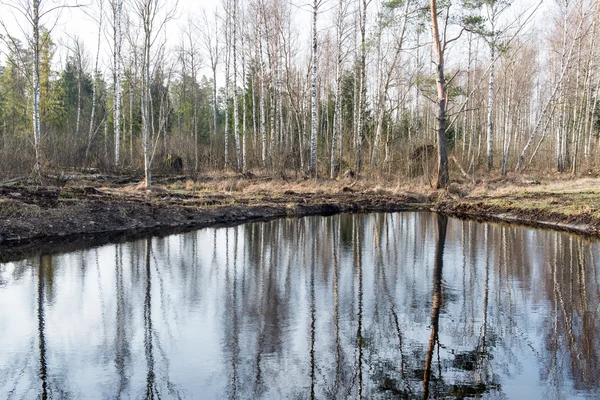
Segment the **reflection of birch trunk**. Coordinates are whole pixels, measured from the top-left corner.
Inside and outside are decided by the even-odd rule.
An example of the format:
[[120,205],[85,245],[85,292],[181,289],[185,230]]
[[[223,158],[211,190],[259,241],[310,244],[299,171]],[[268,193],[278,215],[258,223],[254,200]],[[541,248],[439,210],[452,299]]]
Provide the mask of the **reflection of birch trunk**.
[[442,283],[443,255],[447,225],[447,217],[438,213],[437,217],[438,227],[438,238],[435,250],[435,257],[433,275],[433,294],[431,316],[431,324],[432,328],[426,357],[425,366],[423,386],[424,390],[423,395],[423,399],[429,398],[429,385],[431,377],[431,368],[435,344],[438,342],[439,318],[443,300],[442,297]]
[[316,322],[315,299],[315,275],[316,253],[316,245],[315,216],[311,220],[311,258],[310,281],[310,375],[311,385],[310,396],[311,400],[315,399],[315,383],[316,379],[315,372],[315,334]]
[[45,330],[45,312],[44,308],[45,292],[45,287],[44,276],[47,272],[48,264],[51,269],[51,256],[41,256],[38,274],[38,345],[40,356],[40,365],[39,374],[41,382],[41,398],[44,400],[49,399],[47,362],[47,354]]
[[[403,342],[402,331],[400,327],[399,319],[397,311],[396,312],[395,302],[391,292],[387,285],[388,279],[386,275],[386,266],[398,265],[397,262],[393,264],[389,258],[389,242],[386,242],[386,246],[388,257],[387,263],[384,264],[381,234],[378,229],[375,229],[376,246],[378,259],[377,264],[378,268],[381,272],[381,281],[380,283],[384,291],[384,293],[389,304],[392,315],[398,341],[398,348],[400,352],[400,360],[401,376],[404,378],[405,367],[403,351]],[[387,229],[389,225],[387,218],[384,222]],[[385,231],[386,239],[389,239],[389,235]],[[395,282],[397,277],[392,280]],[[376,286],[374,290],[378,289]],[[395,240],[394,243],[398,243]]]
[[342,350],[340,341],[339,306],[339,253],[338,249],[340,244],[340,228],[341,226],[339,216],[333,221],[336,221],[336,228],[334,233],[333,248],[333,261],[334,265],[333,278],[334,312],[334,326],[336,349],[336,369],[334,387],[338,388],[340,383],[341,369],[341,356]]
[[[238,377],[237,374],[237,363],[239,354],[238,337],[237,303],[237,269],[238,247],[238,226],[234,230],[234,246],[233,261],[232,284],[232,308],[230,312],[232,313],[232,331],[231,350],[232,380],[232,393],[231,398],[236,400],[237,396]],[[229,268],[227,268],[228,272]]]
[[154,399],[156,390],[155,385],[154,361],[152,335],[153,333],[151,309],[151,268],[150,263],[151,241],[153,239],[147,238],[145,245],[145,256],[146,278],[146,284],[144,302],[144,344],[147,367],[146,382],[146,399]]
[[264,301],[264,268],[265,260],[264,256],[265,250],[265,224],[260,224],[260,246],[259,267],[258,271],[259,275],[258,306],[258,314],[261,318],[258,322],[257,336],[256,341],[257,341],[255,361],[255,368],[254,397],[259,397],[262,392],[262,372],[261,367],[263,334],[264,324],[264,309],[263,305]]
[[489,244],[489,236],[490,226],[486,224],[485,228],[484,239],[485,244],[484,246],[486,255],[485,270],[484,299],[483,321],[481,342],[480,355],[481,357],[480,364],[479,378],[482,382],[482,375],[485,368],[486,350],[487,328],[487,323],[489,296],[489,266],[490,262],[489,257],[491,250]]
[[128,352],[128,342],[126,337],[125,324],[125,298],[123,280],[123,271],[121,246],[117,244],[116,253],[115,273],[116,277],[116,319],[115,356],[114,363],[119,377],[118,392],[116,397],[120,399],[128,381],[125,369]]
[[[569,349],[578,363],[581,371],[585,371],[581,352],[573,331],[572,320],[572,316],[569,315],[569,311],[563,297],[561,286],[558,278],[557,265],[559,261],[559,249],[563,249],[564,245],[560,239],[560,235],[556,232],[555,259],[552,267],[555,299],[555,340],[556,352],[558,352],[558,342],[559,338],[558,329],[558,318],[559,311],[562,312],[565,333],[568,338],[569,344]],[[572,283],[572,270],[570,275]],[[572,262],[570,262],[570,267],[572,267]],[[560,253],[561,257],[564,254]],[[585,382],[585,376],[583,376],[584,380]]]
[[362,265],[361,242],[359,221],[360,216],[354,215],[353,217],[354,221],[353,225],[354,237],[354,250],[356,259],[358,287],[358,316],[357,333],[356,337],[358,352],[358,364],[357,368],[358,382],[358,398],[363,399],[363,384],[362,369],[363,347],[362,327],[363,299],[363,286]]

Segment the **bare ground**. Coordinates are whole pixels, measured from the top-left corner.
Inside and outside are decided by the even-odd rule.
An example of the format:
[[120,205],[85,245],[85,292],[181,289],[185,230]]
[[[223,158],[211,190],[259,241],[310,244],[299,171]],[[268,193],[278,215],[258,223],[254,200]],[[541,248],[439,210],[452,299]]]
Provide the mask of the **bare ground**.
[[600,235],[600,180],[592,179],[563,180],[550,183],[520,179],[497,179],[475,184],[454,182],[447,191],[435,191],[422,184],[402,185],[379,184],[374,180],[364,179],[360,181],[294,180],[232,176],[223,177],[207,176],[192,182],[185,177],[158,178],[159,185],[149,189],[138,188],[136,177],[119,177],[94,174],[73,176],[59,186],[36,187],[16,181],[0,186],[0,260],[16,259],[34,251],[42,253],[126,240],[153,234],[169,234],[212,226],[223,226],[274,218],[333,214],[343,212],[373,212],[415,210],[432,210],[464,218],[510,222],[572,231],[595,236]]

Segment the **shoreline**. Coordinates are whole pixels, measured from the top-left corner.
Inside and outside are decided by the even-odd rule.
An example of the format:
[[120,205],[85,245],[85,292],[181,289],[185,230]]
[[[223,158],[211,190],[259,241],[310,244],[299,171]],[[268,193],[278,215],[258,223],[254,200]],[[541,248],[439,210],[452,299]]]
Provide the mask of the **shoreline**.
[[[46,254],[137,239],[153,235],[163,236],[212,227],[230,226],[279,218],[296,218],[314,215],[330,215],[344,213],[419,211],[439,212],[457,218],[565,231],[591,237],[600,237],[600,216],[594,214],[595,209],[583,200],[577,206],[586,205],[582,212],[570,214],[557,212],[552,202],[544,202],[547,196],[557,197],[555,192],[532,195],[531,191],[510,195],[510,201],[506,200],[507,196],[491,193],[484,196],[461,197],[445,192],[415,193],[411,191],[375,189],[355,190],[345,187],[322,190],[313,184],[312,191],[275,189],[245,192],[203,191],[157,188],[146,190],[119,187],[101,188],[82,186],[47,188],[0,186],[0,261],[5,262],[39,254]],[[600,190],[592,196],[600,205]],[[565,193],[568,199],[576,197],[573,193]]]

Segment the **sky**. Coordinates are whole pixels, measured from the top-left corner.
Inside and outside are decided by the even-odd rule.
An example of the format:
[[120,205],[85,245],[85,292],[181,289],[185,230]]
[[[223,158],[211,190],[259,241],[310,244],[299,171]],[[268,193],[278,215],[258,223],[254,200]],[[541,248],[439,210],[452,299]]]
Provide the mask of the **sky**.
[[[96,52],[98,29],[99,2],[103,1],[105,13],[104,30],[101,40],[100,61],[99,70],[108,72],[111,64],[110,45],[111,40],[110,33],[106,30],[107,24],[106,15],[109,15],[109,0],[61,0],[70,4],[78,2],[86,7],[61,10],[48,15],[43,21],[44,27],[52,26],[52,37],[57,46],[57,51],[53,60],[56,69],[60,69],[69,53],[68,47],[74,36],[80,38],[88,55],[88,69],[92,69],[93,59]],[[188,20],[188,16],[201,15],[204,9],[210,18],[216,8],[222,8],[221,0],[165,0],[167,5],[177,4],[177,18],[169,23],[166,27],[166,35],[169,47],[173,47],[178,44],[181,30]],[[9,6],[1,3],[15,3],[20,1],[25,2],[30,0],[0,0],[0,20],[10,34],[25,40],[24,30],[29,30],[23,18]],[[298,20],[299,32],[310,32],[310,13],[298,8],[295,16]],[[0,64],[5,62],[4,45],[0,43]],[[43,0],[47,4],[45,9],[50,8],[57,0]],[[209,70],[205,67],[201,74],[209,74]],[[5,29],[0,26],[0,33],[5,34]],[[241,4],[245,0],[239,0]]]
[[[108,15],[109,0],[42,0],[46,3],[46,10],[58,1],[67,2],[72,5],[77,1],[81,4],[86,4],[86,7],[63,10],[47,16],[43,22],[45,26],[52,26],[52,37],[57,45],[57,51],[53,60],[55,70],[61,70],[69,53],[69,48],[73,36],[79,37],[84,45],[88,61],[88,71],[93,68],[93,59],[96,52],[98,28],[97,17],[99,13],[98,2],[103,1],[106,15]],[[177,4],[177,18],[169,23],[166,27],[165,33],[168,44],[171,48],[177,45],[181,36],[181,29],[186,23],[189,16],[200,15],[203,9],[207,11],[207,15],[211,16],[216,8],[222,8],[222,0],[165,0],[167,5]],[[14,4],[18,2],[26,2],[30,0],[0,0],[0,20],[10,33],[24,39],[23,28],[28,29],[23,19],[5,3]],[[110,33],[106,31],[107,24],[105,19],[105,32],[102,33],[99,70],[110,75],[111,63]],[[310,11],[306,8],[293,8],[296,29],[303,35],[309,36],[311,29]],[[319,32],[332,28],[327,16],[319,16]],[[523,10],[526,5],[530,5],[540,0],[515,0],[515,9]],[[374,15],[380,1],[373,1],[370,6],[369,14]],[[334,9],[335,1],[329,0],[329,4],[324,4],[323,9],[328,10]],[[538,19],[547,14],[547,10],[540,9],[537,14]],[[200,74],[211,75],[209,70],[206,66]],[[555,0],[545,0],[544,9],[549,4],[553,4]],[[309,51],[309,46],[300,47],[300,52]],[[4,55],[0,53],[0,63],[4,63]],[[4,46],[0,44],[0,52],[3,51]],[[239,0],[242,5],[247,0]],[[538,24],[539,28],[543,29],[543,24]],[[0,27],[0,33],[4,33],[4,29]],[[303,39],[299,43],[307,43]],[[298,4],[304,0],[298,0]]]

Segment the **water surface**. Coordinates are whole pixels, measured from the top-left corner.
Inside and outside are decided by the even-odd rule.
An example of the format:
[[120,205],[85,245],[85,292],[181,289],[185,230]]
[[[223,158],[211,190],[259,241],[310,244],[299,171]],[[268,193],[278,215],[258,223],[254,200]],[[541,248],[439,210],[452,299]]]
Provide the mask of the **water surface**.
[[0,264],[0,398],[30,399],[261,398],[269,399],[400,398],[584,399],[600,397],[600,312],[599,243],[564,233],[461,221],[427,213],[399,213],[286,219],[227,228],[212,229]]

